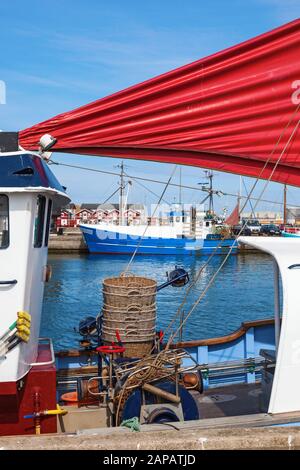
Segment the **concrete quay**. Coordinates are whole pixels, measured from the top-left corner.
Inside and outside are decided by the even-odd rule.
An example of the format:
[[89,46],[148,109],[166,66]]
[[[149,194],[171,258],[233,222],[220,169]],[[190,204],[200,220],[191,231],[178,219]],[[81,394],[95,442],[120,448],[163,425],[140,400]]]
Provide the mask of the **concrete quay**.
[[80,232],[67,232],[66,234],[62,235],[51,234],[49,241],[49,253],[89,253],[82,235]]
[[6,437],[0,437],[0,450],[7,450],[135,450],[211,450],[300,450],[300,428],[294,427],[259,428],[235,428],[229,429],[221,428],[178,431],[179,430],[159,431],[158,425],[152,430],[140,432],[133,432],[124,428],[101,429],[79,434]]

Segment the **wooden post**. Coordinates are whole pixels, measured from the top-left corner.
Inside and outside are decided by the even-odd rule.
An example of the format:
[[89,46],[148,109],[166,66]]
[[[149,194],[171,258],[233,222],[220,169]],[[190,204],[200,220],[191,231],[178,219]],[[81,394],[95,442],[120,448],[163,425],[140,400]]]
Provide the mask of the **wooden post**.
[[165,391],[157,387],[146,383],[146,384],[143,385],[143,390],[147,391],[155,395],[165,399],[174,403],[180,403],[181,400],[180,397],[173,394]]

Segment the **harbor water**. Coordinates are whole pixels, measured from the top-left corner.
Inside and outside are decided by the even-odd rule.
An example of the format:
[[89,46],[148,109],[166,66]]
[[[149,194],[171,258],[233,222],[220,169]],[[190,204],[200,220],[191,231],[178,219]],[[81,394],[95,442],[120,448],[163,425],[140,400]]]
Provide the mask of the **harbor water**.
[[[183,330],[183,340],[200,339],[228,334],[238,328],[243,321],[268,318],[273,317],[273,265],[270,256],[258,253],[247,253],[229,257],[214,283],[191,316]],[[101,310],[102,302],[102,282],[104,278],[113,277],[125,270],[129,257],[113,255],[50,255],[49,259],[53,272],[51,281],[46,284],[42,317],[41,336],[53,338],[55,350],[78,347],[79,336],[74,330],[84,316],[96,316]],[[174,269],[175,265],[185,267],[192,280],[208,258],[204,257],[136,256],[130,272],[155,279],[159,284],[165,282],[167,271]],[[157,329],[165,330],[181,303],[187,286],[183,288],[166,287],[157,294],[157,312],[158,316]],[[188,313],[193,303],[199,296],[222,261],[223,256],[214,256],[203,271],[196,287],[192,289],[184,308],[184,313]]]

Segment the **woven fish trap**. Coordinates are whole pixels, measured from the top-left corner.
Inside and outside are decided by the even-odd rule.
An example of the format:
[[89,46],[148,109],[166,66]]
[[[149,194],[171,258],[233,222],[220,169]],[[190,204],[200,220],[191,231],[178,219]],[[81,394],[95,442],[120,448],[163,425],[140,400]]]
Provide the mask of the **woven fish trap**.
[[[118,331],[121,337],[122,342],[125,344],[128,342],[140,342],[153,340],[155,335],[155,328],[144,327],[138,326],[134,323],[128,323],[122,328],[118,328]],[[102,341],[116,341],[116,328],[113,326],[103,326],[102,331]]]
[[143,357],[149,354],[153,347],[156,331],[156,300],[157,284],[155,280],[130,274],[114,278],[108,278],[103,281],[103,317],[101,338],[104,344],[110,344],[116,341],[117,330],[126,349],[124,355],[126,357]]
[[[123,357],[130,358],[140,358],[148,356],[151,352],[154,344],[153,340],[149,341],[135,342],[130,342],[124,343],[125,348],[125,352],[123,353]],[[105,345],[110,345],[111,343],[110,341],[106,342],[107,341],[103,341],[104,346]]]
[[149,306],[156,302],[156,298],[157,282],[148,278],[138,276],[134,276],[122,276],[115,278],[108,278],[103,281],[103,296],[104,304],[114,307],[126,308],[130,305]]
[[108,331],[108,329],[112,329],[115,333],[117,329],[121,334],[121,331],[127,331],[133,328],[142,335],[142,330],[150,331],[155,333],[156,316],[154,311],[149,316],[140,318],[133,316],[126,316],[125,318],[120,316],[103,316],[102,331],[104,334],[104,331]]
[[137,321],[145,321],[151,318],[156,317],[156,305],[154,304],[147,306],[130,305],[126,308],[117,307],[109,306],[105,304],[102,309],[103,315],[103,320],[106,321],[118,320],[119,321],[130,321],[133,319]]

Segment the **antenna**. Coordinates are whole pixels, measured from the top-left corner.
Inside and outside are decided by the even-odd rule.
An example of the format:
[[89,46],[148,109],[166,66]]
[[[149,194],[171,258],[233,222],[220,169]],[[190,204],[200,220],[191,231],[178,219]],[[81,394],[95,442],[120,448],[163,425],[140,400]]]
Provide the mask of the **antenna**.
[[[202,187],[201,190],[207,192],[208,194],[201,202],[202,205],[208,198],[209,202],[209,207],[208,211],[209,215],[214,213],[214,203],[213,198],[214,194],[218,196],[220,196],[224,194],[222,191],[213,189],[213,182],[214,174],[213,172],[209,170],[205,170],[205,176],[208,180],[209,181],[197,183],[203,186]],[[208,187],[205,186],[208,185]]]

